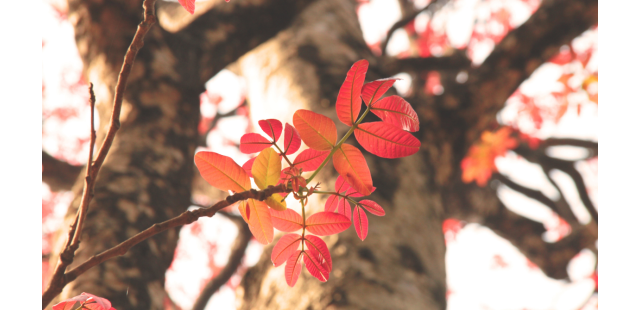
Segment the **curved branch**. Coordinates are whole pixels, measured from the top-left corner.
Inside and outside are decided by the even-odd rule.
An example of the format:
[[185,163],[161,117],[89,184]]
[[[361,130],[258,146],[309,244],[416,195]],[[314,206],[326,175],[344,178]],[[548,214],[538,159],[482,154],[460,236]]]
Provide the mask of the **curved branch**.
[[598,142],[583,140],[568,138],[550,138],[542,142],[541,146],[545,148],[553,146],[570,146],[581,147],[587,149],[590,153],[588,157],[589,158],[598,156]]
[[42,153],[42,181],[48,184],[52,191],[61,191],[70,190],[78,177],[84,166],[76,166],[54,158],[43,150]]
[[414,12],[404,17],[400,20],[395,23],[389,30],[386,37],[381,45],[381,55],[384,56],[386,55],[386,49],[390,40],[390,39],[395,31],[405,26],[410,22],[416,18],[419,14],[425,11],[430,11],[431,15],[432,14],[446,4],[447,0],[433,0],[427,5],[421,9]]
[[575,216],[566,203],[562,207],[558,206],[561,204],[555,202],[546,196],[540,191],[531,189],[516,183],[507,177],[499,173],[495,173],[493,177],[510,188],[520,193],[545,205],[555,212],[566,221],[572,228],[579,224]]
[[210,280],[205,286],[196,300],[192,309],[193,310],[204,310],[211,296],[223,286],[231,277],[236,271],[240,265],[244,256],[247,247],[252,235],[247,223],[240,217],[223,212],[220,213],[224,215],[233,221],[238,226],[238,235],[227,264],[220,272],[220,273]]

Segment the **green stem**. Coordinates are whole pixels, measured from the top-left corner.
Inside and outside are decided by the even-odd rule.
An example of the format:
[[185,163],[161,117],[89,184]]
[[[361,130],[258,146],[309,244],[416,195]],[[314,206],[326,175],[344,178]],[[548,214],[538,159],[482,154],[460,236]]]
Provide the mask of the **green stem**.
[[304,238],[306,230],[306,222],[305,207],[305,203],[301,198],[302,214],[303,221],[302,230],[302,251],[304,251]]
[[357,125],[361,123],[370,110],[372,105],[370,104],[362,115],[343,137],[331,150],[329,154],[321,164],[307,180],[308,184],[326,164],[332,156],[355,130],[357,127]]
[[348,196],[336,192],[322,191],[313,191],[314,194],[317,194],[334,195],[345,198],[346,199],[356,205],[359,203]]

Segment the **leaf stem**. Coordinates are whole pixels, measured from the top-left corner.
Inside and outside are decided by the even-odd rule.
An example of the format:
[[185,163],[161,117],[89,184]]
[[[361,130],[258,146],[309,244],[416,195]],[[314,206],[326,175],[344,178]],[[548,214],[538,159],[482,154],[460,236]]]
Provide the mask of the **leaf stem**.
[[332,156],[355,130],[358,124],[360,124],[371,109],[372,104],[370,104],[359,119],[352,126],[349,130],[343,137],[331,150],[329,154],[321,164],[314,172],[314,173],[306,180],[308,184],[326,164]]
[[284,158],[291,168],[292,167],[294,166],[290,161],[286,155],[279,147],[274,140],[272,143],[277,149]]

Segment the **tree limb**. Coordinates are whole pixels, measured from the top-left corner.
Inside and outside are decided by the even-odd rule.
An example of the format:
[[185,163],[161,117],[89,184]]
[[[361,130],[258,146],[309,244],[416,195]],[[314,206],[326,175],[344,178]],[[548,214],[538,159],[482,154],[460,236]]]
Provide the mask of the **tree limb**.
[[528,188],[517,183],[505,176],[496,172],[493,177],[510,188],[522,194],[543,204],[547,206],[565,220],[569,224],[573,227],[579,224],[575,216],[567,204],[559,204],[555,202],[543,194],[542,192]]
[[573,229],[570,234],[557,242],[553,243],[549,243],[542,240],[542,233],[546,231],[542,224],[519,215],[509,210],[501,203],[499,203],[499,209],[496,213],[484,218],[483,224],[490,228],[499,235],[509,241],[521,251],[530,261],[534,263],[548,276],[557,279],[566,279],[568,276],[566,267],[570,260],[583,249],[592,246],[597,239],[597,228],[595,225],[585,226],[579,226]]
[[252,235],[246,222],[240,217],[224,212],[219,212],[226,216],[236,224],[238,228],[238,235],[237,237],[227,264],[220,272],[220,273],[210,280],[205,286],[196,300],[192,309],[193,310],[204,310],[211,296],[223,286],[231,277],[236,271],[240,265],[244,256],[247,247]]
[[598,142],[583,140],[567,138],[550,138],[542,142],[541,147],[547,148],[553,146],[571,146],[586,148],[589,152],[588,158],[590,158],[598,156]]
[[418,72],[432,70],[453,70],[457,71],[467,69],[470,67],[471,63],[464,50],[456,50],[454,53],[448,56],[439,57],[413,58],[404,58],[400,59],[387,57],[382,59],[381,67],[385,74],[390,76],[402,72]]
[[469,93],[460,95],[470,101],[471,105],[464,114],[465,121],[474,129],[468,131],[466,139],[469,144],[476,140],[484,129],[488,128],[495,120],[496,113],[503,108],[506,100],[533,71],[556,54],[562,45],[569,44],[571,40],[583,33],[598,22],[598,0],[567,0],[563,1],[545,0],[527,22],[509,33],[496,47],[481,66],[469,73]]
[[63,191],[71,189],[84,166],[76,166],[54,158],[43,150],[42,153],[42,181],[48,184],[52,191]]
[[56,296],[60,293],[66,284],[71,282],[88,270],[112,258],[126,254],[128,250],[137,244],[157,234],[172,228],[192,223],[199,218],[204,216],[211,217],[221,209],[241,200],[253,199],[262,201],[276,193],[290,192],[291,190],[286,187],[286,184],[281,184],[277,186],[269,186],[266,190],[258,191],[253,189],[243,192],[228,196],[225,200],[220,201],[210,207],[184,212],[178,216],[163,222],[154,224],[152,226],[119,244],[90,258],[74,268],[64,273],[60,281],[56,282],[49,286],[43,295],[43,300],[44,308]]

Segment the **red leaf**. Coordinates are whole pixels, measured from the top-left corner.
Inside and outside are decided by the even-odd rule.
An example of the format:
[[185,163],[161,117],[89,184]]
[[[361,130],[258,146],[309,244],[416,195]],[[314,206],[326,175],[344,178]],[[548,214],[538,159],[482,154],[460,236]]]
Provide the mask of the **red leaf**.
[[53,310],[67,310],[74,309],[73,307],[77,302],[81,303],[85,302],[84,308],[91,310],[109,310],[113,309],[109,300],[90,294],[84,292],[79,295],[63,301],[57,304],[52,307]]
[[258,123],[262,130],[276,142],[277,142],[282,132],[282,128],[283,128],[282,124],[279,120],[275,119],[269,119],[265,120],[260,120]]
[[343,215],[349,219],[350,221],[351,219],[351,206],[347,199],[341,198],[339,202],[338,203],[338,208],[336,212]]
[[338,172],[348,183],[351,186],[360,193],[364,195],[370,195],[373,188],[373,184],[369,168],[365,159],[360,150],[353,146],[345,143],[343,143],[333,156],[333,163],[335,168]]
[[301,267],[302,261],[302,251],[297,251],[287,259],[285,269],[285,276],[287,284],[291,287],[293,287],[297,281],[298,278],[301,272],[302,266]]
[[357,119],[361,108],[362,102],[360,98],[362,87],[368,67],[368,61],[363,59],[354,63],[348,72],[346,78],[341,87],[336,102],[336,111],[339,120],[348,126],[353,125]]
[[277,211],[271,208],[270,212],[273,226],[277,229],[284,232],[293,232],[302,229],[303,217],[295,211],[290,209],[287,209],[283,211]]
[[240,149],[241,153],[250,154],[262,151],[263,149],[267,148],[273,144],[259,134],[255,133],[247,133],[241,137]]
[[319,151],[311,149],[308,149],[301,152],[295,159],[293,163],[296,167],[300,168],[304,171],[313,171],[319,168],[320,164],[323,162],[330,152],[331,151]]
[[178,0],[181,5],[191,14],[193,15],[195,10],[195,0]]
[[257,157],[253,157],[243,164],[242,167],[245,171],[249,177],[253,177],[251,171],[253,164]]
[[238,209],[241,214],[242,218],[244,219],[246,223],[249,223],[250,219],[250,209],[247,203],[247,201],[240,201],[238,205]]
[[304,261],[305,265],[310,274],[322,282],[326,282],[329,277],[329,271],[324,268],[321,263],[317,261],[315,257],[312,257],[309,253],[305,252],[303,253]]
[[368,211],[372,214],[378,216],[382,216],[386,215],[384,210],[380,205],[375,202],[371,200],[362,200],[358,202],[359,206],[360,206]]
[[363,209],[356,206],[354,210],[353,217],[354,226],[357,234],[359,238],[360,238],[363,242],[366,237],[368,233],[368,219],[366,214]]
[[356,138],[363,148],[371,153],[384,158],[398,158],[408,156],[417,152],[421,145],[418,139],[407,132],[390,125],[383,122],[373,122],[358,125],[358,127],[355,131]]
[[244,170],[229,157],[213,152],[202,151],[195,154],[195,163],[202,176],[208,183],[217,188],[223,190],[231,190],[235,192],[242,192],[250,189],[251,185],[249,177]]
[[275,267],[277,267],[284,263],[298,248],[302,240],[302,236],[298,234],[287,234],[282,236],[273,248],[271,256],[272,261]]
[[287,123],[286,122],[285,129],[285,137],[284,152],[287,156],[294,153],[300,148],[301,144],[301,139],[299,134],[297,130],[293,127]]
[[266,244],[270,243],[273,239],[274,234],[272,221],[271,217],[270,210],[265,202],[252,199],[246,200],[250,210],[249,222],[249,226],[250,230],[258,242],[262,244]]
[[311,111],[301,109],[295,112],[293,118],[293,124],[298,131],[302,140],[311,148],[319,151],[330,150],[335,144],[337,140],[337,131],[335,125],[332,120],[325,116]]
[[330,195],[330,196],[325,203],[325,207],[324,211],[329,212],[333,212],[336,208],[340,199],[340,196],[334,195]]
[[375,103],[395,82],[395,81],[400,79],[394,78],[389,78],[385,79],[381,79],[370,82],[365,84],[362,88],[362,98],[368,107],[371,103]]
[[387,123],[401,129],[414,132],[419,130],[419,122],[417,114],[408,102],[399,96],[391,96],[383,99],[373,105],[372,112],[383,120],[383,122]]
[[340,175],[339,175],[334,185],[334,188],[336,192],[341,193],[346,192],[350,187],[343,177]]
[[351,225],[351,221],[343,215],[337,213],[329,212],[319,212],[310,216],[306,221],[306,226],[308,231],[314,234],[323,236],[335,234],[343,231],[347,229]]
[[307,249],[306,251],[319,262],[324,266],[326,270],[331,271],[332,269],[332,261],[329,250],[325,242],[320,238],[316,236],[310,235],[305,235],[305,244]]

